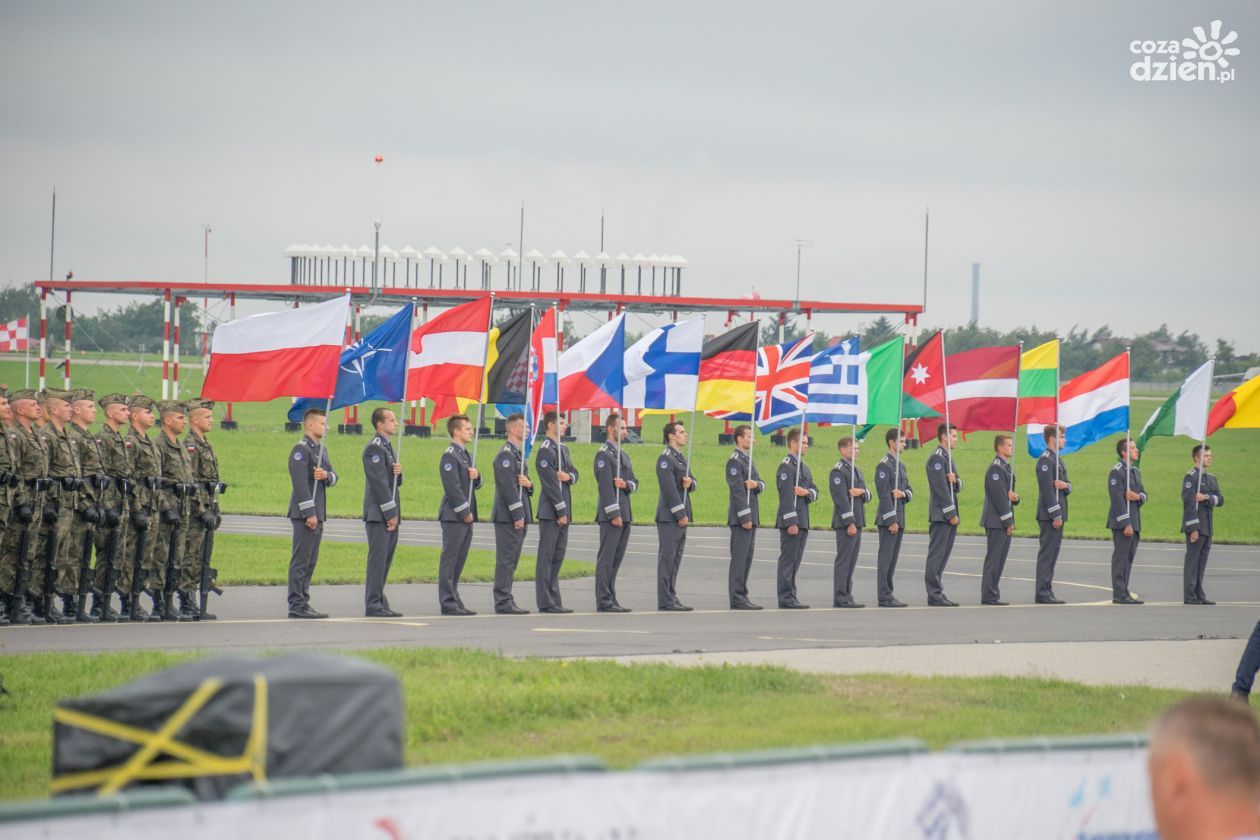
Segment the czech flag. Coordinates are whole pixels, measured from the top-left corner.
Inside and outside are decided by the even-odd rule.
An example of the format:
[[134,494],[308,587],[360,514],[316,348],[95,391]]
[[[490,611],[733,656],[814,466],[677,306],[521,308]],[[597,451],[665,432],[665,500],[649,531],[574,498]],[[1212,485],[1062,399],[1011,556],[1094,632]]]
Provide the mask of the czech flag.
[[564,410],[620,408],[624,378],[625,332],[625,315],[623,312],[568,349],[559,357],[558,388],[559,401]]

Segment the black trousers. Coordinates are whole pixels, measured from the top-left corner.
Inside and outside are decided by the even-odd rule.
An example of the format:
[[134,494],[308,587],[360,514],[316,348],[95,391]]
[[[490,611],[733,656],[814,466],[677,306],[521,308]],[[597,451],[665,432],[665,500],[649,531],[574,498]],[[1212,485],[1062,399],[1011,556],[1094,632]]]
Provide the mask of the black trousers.
[[835,533],[837,551],[834,564],[833,587],[833,605],[838,606],[842,604],[855,602],[852,593],[852,583],[854,571],[859,554],[862,538],[862,529],[858,528],[853,536],[847,535],[847,526],[841,526]]
[[596,609],[604,609],[619,604],[616,594],[616,578],[625,555],[631,531],[631,523],[626,522],[619,528],[606,521],[602,521],[598,523],[599,529],[599,542],[596,567]]
[[777,597],[780,606],[797,601],[796,577],[805,549],[809,533],[808,529],[800,528],[795,536],[789,535],[787,528],[780,528],[780,551],[777,574]]
[[1000,581],[1009,552],[1012,539],[1004,526],[1000,528],[986,528],[986,553],[983,565],[981,597],[982,601],[994,601],[1000,599]]
[[512,585],[528,527],[525,523],[518,529],[511,523],[494,523],[496,543],[496,563],[493,590],[495,610],[508,608],[515,604],[512,591]]
[[1053,579],[1058,557],[1060,553],[1063,539],[1063,528],[1054,529],[1050,520],[1039,520],[1039,546],[1036,565],[1036,581],[1035,598],[1053,597]]
[[324,523],[320,521],[315,529],[309,529],[304,519],[291,519],[293,530],[292,548],[288,579],[288,605],[290,610],[297,610],[309,605],[309,586],[317,563]]
[[925,587],[929,601],[938,600],[944,597],[942,579],[956,539],[957,527],[946,522],[929,522],[929,542],[925,570]]
[[731,607],[749,602],[747,586],[754,554],[755,538],[757,530],[755,526],[746,530],[737,524],[730,527],[730,551],[731,555],[728,578],[728,590]]
[[887,527],[880,527],[877,566],[877,595],[880,603],[886,603],[894,598],[893,579],[901,546],[904,530],[899,528],[898,533],[892,534]]
[[1125,537],[1122,529],[1113,529],[1113,551],[1111,561],[1111,565],[1113,589],[1113,598],[1118,599],[1131,596],[1129,586],[1132,567],[1140,541],[1140,532],[1134,531],[1132,537]]
[[539,523],[539,543],[535,576],[537,605],[540,610],[563,606],[558,580],[560,571],[567,551],[569,527],[559,525],[556,520],[542,519]]
[[472,539],[473,527],[472,523],[441,521],[440,525],[442,534],[442,547],[439,569],[439,593],[440,607],[445,610],[464,606],[458,592],[458,583],[466,562]]
[[1190,542],[1189,535],[1186,535],[1186,552],[1184,564],[1184,584],[1183,591],[1185,600],[1206,599],[1203,587],[1203,580],[1212,542],[1211,536],[1201,534],[1195,543]]
[[688,528],[680,527],[674,522],[657,522],[658,538],[659,542],[657,576],[658,608],[662,609],[679,603],[676,592],[676,583],[684,552]]

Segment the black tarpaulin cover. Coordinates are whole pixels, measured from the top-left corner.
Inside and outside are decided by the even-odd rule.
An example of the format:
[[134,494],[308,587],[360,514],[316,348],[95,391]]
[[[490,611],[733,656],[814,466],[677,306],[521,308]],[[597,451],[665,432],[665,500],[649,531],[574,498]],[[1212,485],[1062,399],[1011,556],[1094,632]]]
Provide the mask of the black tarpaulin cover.
[[102,694],[60,701],[54,712],[53,793],[109,793],[136,785],[178,782],[202,799],[221,798],[229,789],[245,781],[398,768],[402,766],[402,695],[396,676],[383,667],[355,658],[301,653],[282,657],[205,659],[159,672]]

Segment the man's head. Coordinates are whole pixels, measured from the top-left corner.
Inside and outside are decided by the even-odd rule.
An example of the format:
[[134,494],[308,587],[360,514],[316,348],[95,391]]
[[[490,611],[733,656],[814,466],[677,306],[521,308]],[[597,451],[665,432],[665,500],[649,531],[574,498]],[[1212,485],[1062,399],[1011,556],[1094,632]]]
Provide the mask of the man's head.
[[28,425],[38,419],[41,409],[36,398],[36,392],[32,389],[19,389],[12,392],[9,399],[9,403],[13,413],[17,418]]
[[78,389],[72,392],[71,407],[71,419],[77,425],[85,428],[91,425],[96,419],[96,412],[95,393],[89,389]]
[[196,399],[188,401],[188,420],[190,428],[198,435],[204,435],[211,430],[213,423],[213,411],[215,404],[212,400]]
[[905,441],[904,436],[899,428],[894,427],[888,430],[885,435],[886,444],[889,452],[894,453],[905,449]]
[[1210,467],[1212,463],[1212,451],[1210,447],[1204,444],[1198,444],[1193,447],[1192,452],[1192,458],[1197,467],[1205,468]]
[[1003,434],[995,435],[994,442],[994,450],[997,455],[1006,460],[1011,459],[1013,452],[1013,440],[1012,436]]
[[752,437],[751,426],[742,424],[736,426],[733,431],[733,436],[736,446],[743,451],[748,451],[751,447]]
[[324,409],[308,409],[303,416],[303,429],[305,434],[315,441],[320,441],[325,436],[327,421]]
[[795,427],[788,432],[786,441],[789,452],[796,454],[804,455],[808,452],[809,446],[808,436],[802,436],[800,427]]
[[667,422],[663,429],[663,443],[666,445],[676,449],[680,449],[687,444],[687,432],[682,422]]
[[1062,447],[1064,443],[1064,428],[1060,425],[1055,426],[1047,426],[1042,430],[1043,439],[1048,450],[1052,452],[1058,452]]
[[0,395],[0,422],[7,424],[13,422],[13,412],[9,402],[7,392]]
[[942,423],[937,430],[937,441],[939,446],[947,446],[946,442],[948,439],[948,447],[952,449],[958,445],[958,441],[957,426],[953,424],[947,424]]
[[519,413],[513,413],[506,418],[506,432],[508,439],[519,447],[523,441],[525,433],[525,423],[523,414]]
[[129,423],[130,415],[126,396],[118,393],[111,393],[99,399],[98,404],[105,413],[106,422],[116,430],[125,426]]
[[72,410],[71,400],[73,393],[69,391],[52,389],[48,389],[45,394],[44,409],[49,420],[60,426],[64,425],[70,421]]
[[1166,840],[1203,837],[1230,837],[1260,834],[1260,731],[1255,716],[1247,705],[1222,697],[1199,696],[1186,699],[1164,712],[1152,725],[1148,751],[1148,769],[1154,813],[1159,835]]
[[616,442],[625,441],[627,434],[627,428],[619,413],[611,412],[608,417],[605,424],[606,440]]
[[471,422],[468,416],[463,414],[457,414],[449,417],[447,421],[447,428],[448,434],[453,442],[463,446],[471,442],[473,435],[473,430]]
[[142,431],[146,431],[154,425],[155,419],[153,412],[156,402],[144,395],[134,395],[128,399],[129,418],[132,425]]
[[164,400],[157,404],[163,431],[170,435],[178,436],[183,433],[187,425],[187,408],[183,402],[171,400]]
[[1116,452],[1121,461],[1127,460],[1131,462],[1137,462],[1139,458],[1140,454],[1136,441],[1129,438],[1117,440],[1116,447]]
[[557,440],[563,437],[566,432],[568,427],[566,419],[553,411],[549,411],[544,414],[543,421],[544,432],[546,436]]
[[397,419],[393,411],[384,407],[377,407],[373,412],[371,416],[371,423],[377,434],[389,438],[396,434],[398,425]]
[[859,453],[859,444],[853,437],[845,436],[838,440],[837,445],[841,458],[845,460],[851,460],[857,457]]

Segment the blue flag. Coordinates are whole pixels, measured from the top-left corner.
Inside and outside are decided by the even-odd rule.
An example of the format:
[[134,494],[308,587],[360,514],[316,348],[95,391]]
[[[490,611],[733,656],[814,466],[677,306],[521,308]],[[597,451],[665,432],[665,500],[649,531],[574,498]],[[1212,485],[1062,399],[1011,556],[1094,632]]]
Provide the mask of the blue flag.
[[865,417],[866,388],[862,380],[862,360],[860,356],[860,338],[854,337],[836,344],[812,357],[808,389],[807,421],[831,425],[854,424]]
[[[339,408],[369,401],[399,402],[403,398],[414,305],[408,304],[371,332],[352,345],[344,349],[341,354],[332,408]],[[295,401],[287,413],[290,422],[300,422],[305,412],[313,408],[323,409],[328,401],[318,398],[302,398]]]

